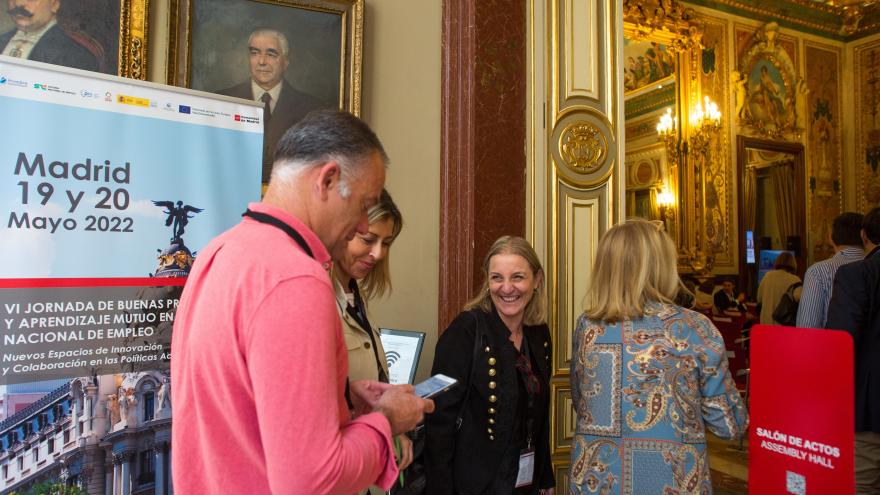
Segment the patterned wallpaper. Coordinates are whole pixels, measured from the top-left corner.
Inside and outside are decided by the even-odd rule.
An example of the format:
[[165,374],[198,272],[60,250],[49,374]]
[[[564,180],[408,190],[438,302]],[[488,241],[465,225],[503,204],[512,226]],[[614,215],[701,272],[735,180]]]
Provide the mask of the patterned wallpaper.
[[809,63],[805,65],[807,86],[809,90],[805,112],[808,127],[806,131],[806,158],[808,185],[808,226],[811,244],[807,247],[812,250],[814,262],[825,259],[834,254],[829,238],[833,220],[842,210],[841,179],[843,157],[842,146],[842,125],[840,84],[841,66],[841,50],[836,47],[807,42],[805,46],[805,57]]
[[856,126],[855,163],[856,203],[859,211],[864,212],[880,204],[880,176],[877,169],[880,164],[880,94],[880,41],[875,41],[858,47],[854,51],[855,101],[857,119]]

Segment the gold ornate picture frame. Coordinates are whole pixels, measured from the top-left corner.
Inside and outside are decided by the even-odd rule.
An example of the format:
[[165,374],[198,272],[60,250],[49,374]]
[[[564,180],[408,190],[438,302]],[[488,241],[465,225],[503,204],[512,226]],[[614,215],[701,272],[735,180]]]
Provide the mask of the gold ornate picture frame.
[[794,62],[786,51],[777,41],[779,29],[777,23],[768,23],[755,33],[748,48],[741,57],[738,65],[739,71],[735,72],[731,81],[738,93],[736,114],[740,125],[748,126],[758,136],[774,139],[787,139],[798,140],[802,131],[802,111],[798,108],[800,97],[806,90],[805,80],[798,77]]
[[[59,3],[52,17],[56,23],[48,29],[26,56],[32,60],[138,79],[146,79],[146,55],[149,0],[69,0]],[[0,15],[0,52],[4,51],[12,40],[19,26],[24,26],[33,18],[34,10],[44,8],[51,10],[54,6],[50,3],[40,5],[17,5],[20,11],[14,14]],[[9,51],[14,52],[15,48],[11,46]]]
[[334,108],[360,115],[364,0],[172,0],[167,79],[169,83],[203,91],[261,102],[264,107],[264,129],[262,163],[262,182],[268,184],[276,145],[290,127],[314,110]]
[[171,0],[169,49],[166,81],[170,84],[217,93],[248,78],[248,37],[255,29],[266,28],[280,31],[290,40],[290,63],[283,76],[295,88],[323,102],[359,116],[361,107],[361,86],[364,0]]

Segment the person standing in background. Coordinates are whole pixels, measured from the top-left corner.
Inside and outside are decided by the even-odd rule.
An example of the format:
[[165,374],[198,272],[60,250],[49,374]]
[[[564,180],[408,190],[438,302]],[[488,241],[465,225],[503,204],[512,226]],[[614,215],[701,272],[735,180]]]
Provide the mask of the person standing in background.
[[[757,302],[759,306],[759,320],[760,324],[775,325],[781,324],[773,318],[774,311],[784,295],[792,285],[800,283],[800,278],[795,275],[797,268],[797,262],[793,254],[787,250],[779,254],[774,263],[774,269],[765,274],[759,285],[757,292]],[[794,292],[795,302],[799,299],[802,288],[797,288]]]
[[572,402],[577,415],[571,455],[569,494],[623,493],[642,494],[681,493],[712,493],[706,441],[706,429],[725,439],[737,439],[747,430],[747,411],[730,374],[723,338],[706,315],[674,305],[672,301],[683,287],[676,270],[676,248],[669,237],[646,220],[634,219],[610,228],[599,241],[595,264],[590,274],[584,314],[579,318],[573,337],[571,369]]
[[861,230],[863,215],[853,212],[845,212],[834,219],[831,234],[831,241],[835,251],[835,255],[829,259],[817,262],[808,268],[804,277],[804,283],[797,315],[797,326],[803,328],[824,328],[829,304],[832,294],[832,287],[835,274],[840,266],[856,261],[862,260],[864,256],[864,247],[861,236]]
[[825,327],[829,329],[844,330],[853,336],[855,371],[855,471],[856,493],[861,494],[880,494],[880,208],[873,208],[863,219],[861,237],[867,252],[865,259],[840,266],[835,275],[831,300]]

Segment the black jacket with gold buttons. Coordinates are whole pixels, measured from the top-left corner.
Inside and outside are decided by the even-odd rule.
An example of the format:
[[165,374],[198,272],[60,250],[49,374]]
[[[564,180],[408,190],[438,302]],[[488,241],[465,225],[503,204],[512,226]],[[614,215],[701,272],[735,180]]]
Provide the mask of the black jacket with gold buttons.
[[[435,353],[432,374],[441,373],[459,380],[459,385],[435,398],[435,412],[426,418],[426,438],[425,461],[427,476],[427,491],[428,495],[483,494],[498,471],[503,456],[511,441],[519,387],[516,366],[516,350],[509,342],[510,332],[494,310],[489,314],[476,310],[465,311],[458,315],[439,339]],[[538,367],[535,371],[541,381],[543,400],[542,421],[534,427],[535,465],[533,491],[555,486],[549,448],[549,372],[552,349],[548,325],[524,326],[524,337]],[[474,355],[477,318],[481,319],[481,340]],[[465,392],[474,365],[470,394]],[[462,417],[461,429],[455,428],[459,411]],[[467,394],[467,405],[462,406]]]

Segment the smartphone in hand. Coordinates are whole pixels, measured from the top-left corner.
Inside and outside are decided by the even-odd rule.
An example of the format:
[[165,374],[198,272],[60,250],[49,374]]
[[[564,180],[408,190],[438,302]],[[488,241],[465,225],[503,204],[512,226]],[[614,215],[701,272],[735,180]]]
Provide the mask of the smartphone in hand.
[[455,386],[458,382],[457,380],[442,374],[437,374],[420,383],[415,386],[415,394],[422,398],[430,398]]

